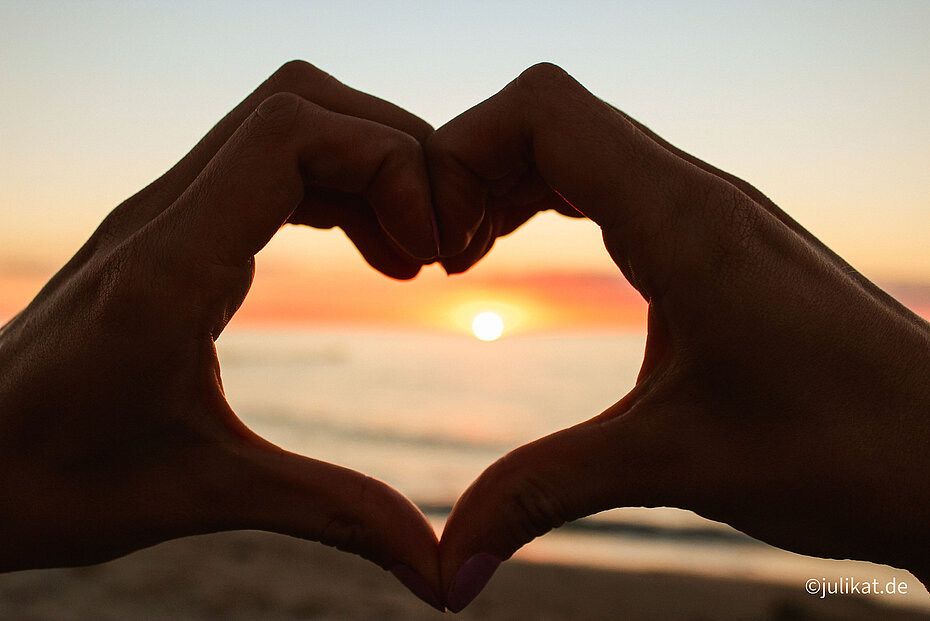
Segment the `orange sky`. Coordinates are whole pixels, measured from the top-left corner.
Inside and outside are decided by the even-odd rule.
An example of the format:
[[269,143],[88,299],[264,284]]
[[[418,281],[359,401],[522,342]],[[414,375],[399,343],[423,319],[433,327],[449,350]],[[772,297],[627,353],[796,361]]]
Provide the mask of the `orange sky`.
[[[596,271],[481,271],[448,277],[435,266],[426,269],[412,281],[400,282],[386,278],[366,266],[344,272],[319,273],[281,264],[264,268],[259,264],[252,290],[234,320],[236,325],[279,324],[301,325],[324,324],[362,324],[469,332],[472,319],[478,312],[495,311],[504,319],[506,333],[595,329],[646,330],[646,303],[619,273]],[[921,316],[930,319],[930,285],[884,284],[885,289]]]
[[[361,324],[467,332],[474,314],[492,310],[502,316],[508,333],[532,331],[604,328],[640,329],[645,327],[645,303],[619,273],[557,271],[469,274],[448,277],[436,266],[424,269],[415,280],[402,282],[388,279],[366,266],[326,272],[286,263],[260,263],[251,292],[233,320],[236,326],[277,324],[310,326],[324,324]],[[52,274],[38,266],[0,266],[0,320],[6,320],[27,304]]]
[[444,330],[468,331],[472,319],[478,312],[493,311],[502,316],[508,333],[531,331],[603,328],[641,329],[645,327],[645,303],[619,273],[612,275],[595,272],[521,272],[447,276],[436,267],[425,269],[415,280],[403,282],[390,280],[369,269],[347,273],[316,273],[280,266],[263,269],[260,264],[252,291],[236,317],[237,324],[276,323],[362,323]]
[[[390,280],[364,265],[334,271],[310,270],[294,263],[259,262],[255,281],[248,297],[233,321],[233,326],[284,325],[310,327],[336,324],[412,328],[467,333],[472,319],[477,313],[490,310],[502,315],[507,334],[525,332],[603,329],[644,330],[646,305],[640,296],[620,275],[601,271],[483,271],[448,277],[435,266],[425,269],[415,280],[402,282]],[[51,274],[38,265],[0,266],[0,321],[5,321],[29,302]],[[930,318],[930,286],[899,285],[885,284],[885,289],[925,318]]]

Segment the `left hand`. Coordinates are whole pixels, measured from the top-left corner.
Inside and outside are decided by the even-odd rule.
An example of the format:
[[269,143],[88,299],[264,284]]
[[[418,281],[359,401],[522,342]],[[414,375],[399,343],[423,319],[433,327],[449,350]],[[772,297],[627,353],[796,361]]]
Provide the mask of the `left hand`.
[[286,221],[344,228],[371,264],[392,277],[409,278],[436,255],[428,181],[420,142],[432,131],[426,123],[388,103],[353,90],[304,63],[288,63],[229,114],[173,169],[113,212],[74,258],[50,281],[31,304],[0,331],[0,571],[97,563],[175,537],[233,529],[262,529],[318,541],[361,555],[394,573],[419,596],[438,607],[437,537],[417,508],[397,491],[363,474],[284,451],[249,431],[225,400],[214,343],[248,292],[254,272],[254,256]]

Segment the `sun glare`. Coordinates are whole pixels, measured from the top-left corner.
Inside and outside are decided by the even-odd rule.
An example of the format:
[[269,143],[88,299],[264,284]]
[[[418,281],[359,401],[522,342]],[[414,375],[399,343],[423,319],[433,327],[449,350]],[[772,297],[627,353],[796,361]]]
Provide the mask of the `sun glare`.
[[491,312],[482,312],[475,316],[472,325],[472,329],[475,336],[482,341],[492,341],[498,339],[502,334],[504,325],[501,317],[497,313]]

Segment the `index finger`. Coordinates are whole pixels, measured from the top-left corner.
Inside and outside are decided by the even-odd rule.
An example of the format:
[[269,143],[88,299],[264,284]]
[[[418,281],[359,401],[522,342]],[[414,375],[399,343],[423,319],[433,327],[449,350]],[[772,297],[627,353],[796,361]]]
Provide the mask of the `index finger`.
[[[675,233],[688,237],[694,232],[685,205],[699,205],[720,180],[657,145],[612,107],[600,100],[558,67],[544,63],[528,69],[500,92],[438,129],[427,142],[427,155],[444,256],[463,252],[482,223],[491,186],[500,180],[535,171],[554,193],[603,228],[610,252],[619,266],[635,262],[637,270],[669,271],[664,261],[672,251],[687,247]],[[659,247],[652,245],[661,238]]]
[[304,61],[294,60],[283,65],[213,127],[209,133],[177,164],[166,173],[162,181],[174,194],[175,199],[189,185],[239,127],[255,110],[261,103],[276,93],[292,93],[325,109],[345,115],[365,119],[400,130],[423,142],[432,132],[432,127],[425,121],[413,114],[389,102],[350,87],[328,73]]
[[332,464],[287,452],[250,433],[250,441],[237,447],[233,455],[223,454],[220,462],[221,472],[217,476],[216,529],[255,529],[281,533],[322,543],[363,557],[390,572],[417,596],[433,607],[442,610],[436,535],[425,516],[412,502],[387,484],[358,472]]
[[363,195],[371,205],[386,233],[413,256],[432,257],[435,253],[428,182],[422,152],[416,140],[403,132],[366,120],[334,113],[291,94],[278,94],[263,102],[225,145],[174,205],[155,221],[172,222],[166,238],[174,254],[203,263],[215,262],[221,265],[241,265],[265,245],[302,200],[306,183]]
[[[250,117],[262,102],[278,93],[291,93],[336,113],[373,121],[409,134],[422,144],[433,131],[429,124],[415,115],[389,102],[347,86],[328,73],[304,61],[294,60],[284,64],[216,124],[187,154],[162,176],[140,192],[119,206],[108,219],[120,238],[127,237],[156,217],[182,194],[244,122]],[[139,200],[154,194],[161,200]]]

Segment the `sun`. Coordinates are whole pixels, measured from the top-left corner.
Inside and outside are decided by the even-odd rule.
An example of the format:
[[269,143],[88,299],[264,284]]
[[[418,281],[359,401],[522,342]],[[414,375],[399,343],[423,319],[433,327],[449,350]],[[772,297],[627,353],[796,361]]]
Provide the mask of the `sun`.
[[493,312],[482,312],[475,316],[472,325],[472,329],[475,336],[482,341],[492,341],[498,339],[502,334],[504,325],[501,316]]

